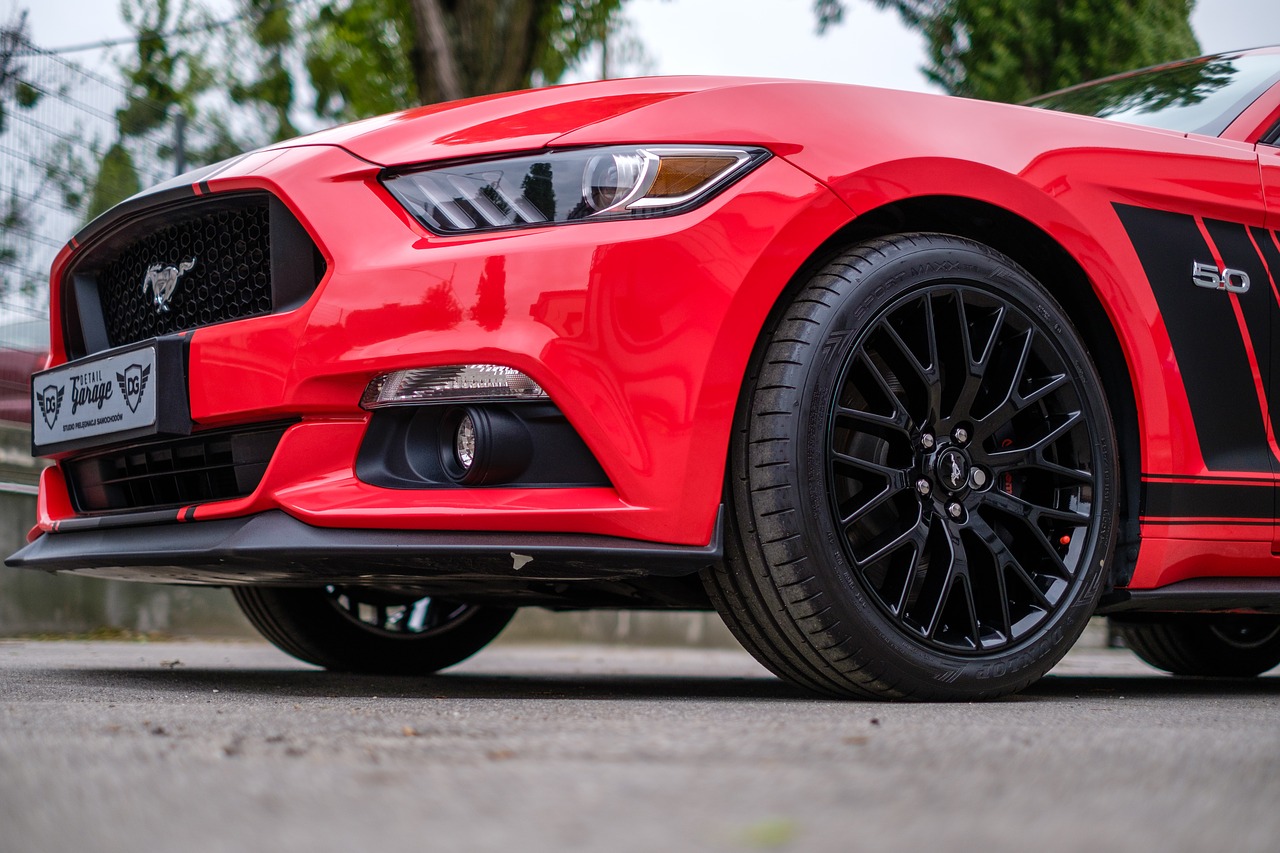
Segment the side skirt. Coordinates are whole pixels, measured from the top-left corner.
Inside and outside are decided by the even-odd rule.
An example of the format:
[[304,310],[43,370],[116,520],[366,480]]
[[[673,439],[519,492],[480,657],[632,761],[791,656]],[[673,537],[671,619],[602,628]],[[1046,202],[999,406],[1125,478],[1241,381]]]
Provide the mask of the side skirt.
[[1280,578],[1206,578],[1180,581],[1160,588],[1136,590],[1118,589],[1104,594],[1097,612],[1101,615],[1112,615],[1145,612],[1241,612],[1280,613]]

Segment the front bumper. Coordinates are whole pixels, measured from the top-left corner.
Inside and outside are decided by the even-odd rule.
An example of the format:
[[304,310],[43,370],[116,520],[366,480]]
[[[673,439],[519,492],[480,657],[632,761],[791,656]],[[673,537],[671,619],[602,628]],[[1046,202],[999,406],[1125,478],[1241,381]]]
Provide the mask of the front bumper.
[[[377,183],[378,169],[333,146],[307,146],[252,154],[193,188],[195,194],[267,190],[284,202],[320,248],[327,271],[312,297],[294,310],[198,328],[189,339],[190,415],[197,430],[293,419],[253,494],[240,498],[171,509],[170,522],[209,522],[283,512],[309,530],[506,531],[519,540],[541,533],[580,534],[697,547],[713,543],[731,421],[746,364],[766,316],[793,274],[851,214],[825,187],[777,157],[704,206],[681,216],[631,222],[597,223],[444,239],[424,232]],[[557,488],[389,489],[362,482],[355,466],[369,421],[358,401],[371,378],[394,370],[471,362],[503,364],[523,371],[544,387],[604,470],[611,487]],[[44,472],[37,525],[51,543],[68,534],[77,519],[60,464]],[[55,265],[54,313],[59,316],[58,277],[74,253],[68,249]],[[152,524],[161,516],[125,514],[116,523]],[[79,538],[60,547],[64,557],[90,543]],[[66,357],[54,328],[54,363]]]

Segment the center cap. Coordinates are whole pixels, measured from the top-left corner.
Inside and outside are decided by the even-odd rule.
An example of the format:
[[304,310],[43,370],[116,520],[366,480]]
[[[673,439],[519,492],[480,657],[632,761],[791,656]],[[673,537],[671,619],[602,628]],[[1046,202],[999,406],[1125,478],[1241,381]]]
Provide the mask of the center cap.
[[964,454],[956,449],[948,449],[939,454],[935,464],[936,474],[943,485],[948,491],[955,492],[960,491],[967,483],[969,475],[969,464]]

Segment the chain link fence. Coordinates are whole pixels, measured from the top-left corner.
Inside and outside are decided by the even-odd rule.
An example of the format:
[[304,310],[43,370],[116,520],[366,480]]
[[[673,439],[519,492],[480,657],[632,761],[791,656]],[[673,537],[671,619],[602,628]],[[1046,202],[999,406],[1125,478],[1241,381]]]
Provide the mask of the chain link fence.
[[71,236],[119,191],[144,187],[171,176],[181,158],[180,117],[167,118],[161,108],[133,99],[131,109],[153,109],[158,130],[122,139],[116,116],[128,98],[124,85],[30,43],[18,27],[0,27],[0,421],[30,423],[30,373],[42,365],[48,346],[49,271],[54,258]]

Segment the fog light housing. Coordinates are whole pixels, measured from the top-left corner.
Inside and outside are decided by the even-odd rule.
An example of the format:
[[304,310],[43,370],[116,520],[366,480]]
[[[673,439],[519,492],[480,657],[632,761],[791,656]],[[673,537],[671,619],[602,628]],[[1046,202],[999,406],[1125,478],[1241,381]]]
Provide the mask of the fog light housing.
[[500,485],[518,478],[529,467],[533,451],[532,440],[526,427],[521,420],[500,407],[469,406],[450,409],[440,422],[439,443],[441,466],[448,477],[458,484],[472,486]]
[[465,364],[400,370],[375,377],[368,385],[361,399],[361,407],[371,409],[401,405],[417,405],[434,402],[488,402],[547,399],[547,393],[529,376],[514,368],[493,364]]

